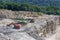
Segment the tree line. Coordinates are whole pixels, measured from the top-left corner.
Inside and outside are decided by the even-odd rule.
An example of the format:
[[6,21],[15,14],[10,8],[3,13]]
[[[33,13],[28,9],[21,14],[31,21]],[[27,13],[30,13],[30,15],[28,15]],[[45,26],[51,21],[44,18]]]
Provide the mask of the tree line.
[[6,9],[16,11],[29,11],[38,12],[42,12],[46,14],[50,14],[49,15],[51,14],[56,15],[60,15],[60,6],[39,6],[28,4],[20,4],[12,2],[8,3],[10,2],[0,2],[0,9]]

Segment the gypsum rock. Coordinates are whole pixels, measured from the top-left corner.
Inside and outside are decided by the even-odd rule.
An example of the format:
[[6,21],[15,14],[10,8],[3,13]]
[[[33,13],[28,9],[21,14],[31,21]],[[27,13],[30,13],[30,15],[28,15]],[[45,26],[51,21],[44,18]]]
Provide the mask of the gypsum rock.
[[0,40],[9,40],[9,37],[5,35],[2,33],[0,33]]
[[13,40],[36,40],[34,38],[30,36],[25,32],[15,32],[13,33],[8,35],[10,39],[11,38]]

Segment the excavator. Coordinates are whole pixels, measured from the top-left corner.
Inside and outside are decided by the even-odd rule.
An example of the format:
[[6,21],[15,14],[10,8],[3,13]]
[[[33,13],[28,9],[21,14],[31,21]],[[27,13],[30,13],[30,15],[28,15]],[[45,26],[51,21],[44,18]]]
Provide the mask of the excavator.
[[12,23],[7,24],[7,26],[12,27],[15,29],[20,29],[22,26],[22,24],[15,23],[11,22]]
[[29,22],[21,21],[17,21],[16,23],[12,22],[6,25],[12,27],[15,29],[20,29],[23,25],[27,25],[29,23],[34,23],[34,20],[32,19],[26,19],[30,21]]

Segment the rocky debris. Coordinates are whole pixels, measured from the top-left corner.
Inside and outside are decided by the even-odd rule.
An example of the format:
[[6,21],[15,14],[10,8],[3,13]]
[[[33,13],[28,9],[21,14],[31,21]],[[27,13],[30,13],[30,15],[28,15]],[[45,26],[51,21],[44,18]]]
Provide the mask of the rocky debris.
[[[28,27],[30,28],[25,29],[29,31],[26,31],[28,34],[32,36],[33,34],[33,37],[37,39],[37,38],[42,37],[47,37],[55,33],[56,32],[55,29],[56,31],[56,26],[59,25],[59,16],[57,16],[49,15],[52,17],[48,17],[48,19],[45,18],[47,17],[35,19],[35,23],[34,24],[30,24]],[[32,26],[31,27],[31,25],[32,25]],[[37,37],[36,38],[36,36],[37,36]]]
[[14,32],[16,33],[11,33],[9,36],[8,34],[9,38],[10,38],[14,40],[36,40],[34,38],[30,36],[25,32]]
[[0,32],[1,36],[0,37],[3,37],[1,38],[0,39],[3,40],[36,40],[34,38],[29,35],[25,32],[21,32],[17,29],[13,29],[9,27],[5,26],[4,27],[0,27]]
[[11,19],[3,19],[1,20],[0,21],[0,26],[3,26],[4,24],[4,26],[12,22],[16,23],[15,22],[15,21]]
[[37,17],[40,16],[36,13],[38,12],[31,12],[33,13],[26,11],[17,11],[5,10],[0,10],[0,18],[21,18],[32,17]]
[[[59,23],[59,16],[52,16],[48,17],[48,15],[46,19],[46,17],[35,19],[35,22],[33,23],[29,23],[20,29],[13,29],[12,27],[8,26],[5,25],[11,22],[16,22],[14,20],[8,19],[9,20],[6,19],[0,20],[0,32],[2,36],[0,37],[4,36],[3,37],[1,40],[3,39],[4,40],[4,38],[6,38],[6,40],[45,40],[44,37],[46,37],[50,36],[55,33],[56,27]],[[2,24],[2,25],[1,26],[1,24]],[[4,26],[3,27],[3,25],[4,25]],[[5,36],[6,36],[7,37],[5,37]]]
[[5,35],[2,33],[0,33],[0,40],[9,40],[9,37]]

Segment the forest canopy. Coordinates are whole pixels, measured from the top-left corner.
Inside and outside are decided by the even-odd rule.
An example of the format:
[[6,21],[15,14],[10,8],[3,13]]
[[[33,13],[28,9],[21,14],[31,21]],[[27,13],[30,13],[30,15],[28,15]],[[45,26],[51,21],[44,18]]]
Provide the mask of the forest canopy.
[[56,15],[60,15],[60,6],[39,6],[28,4],[20,4],[12,2],[8,3],[10,2],[0,2],[0,9],[6,9],[16,11],[30,11],[37,12],[41,12],[47,14],[51,15],[50,14]]

